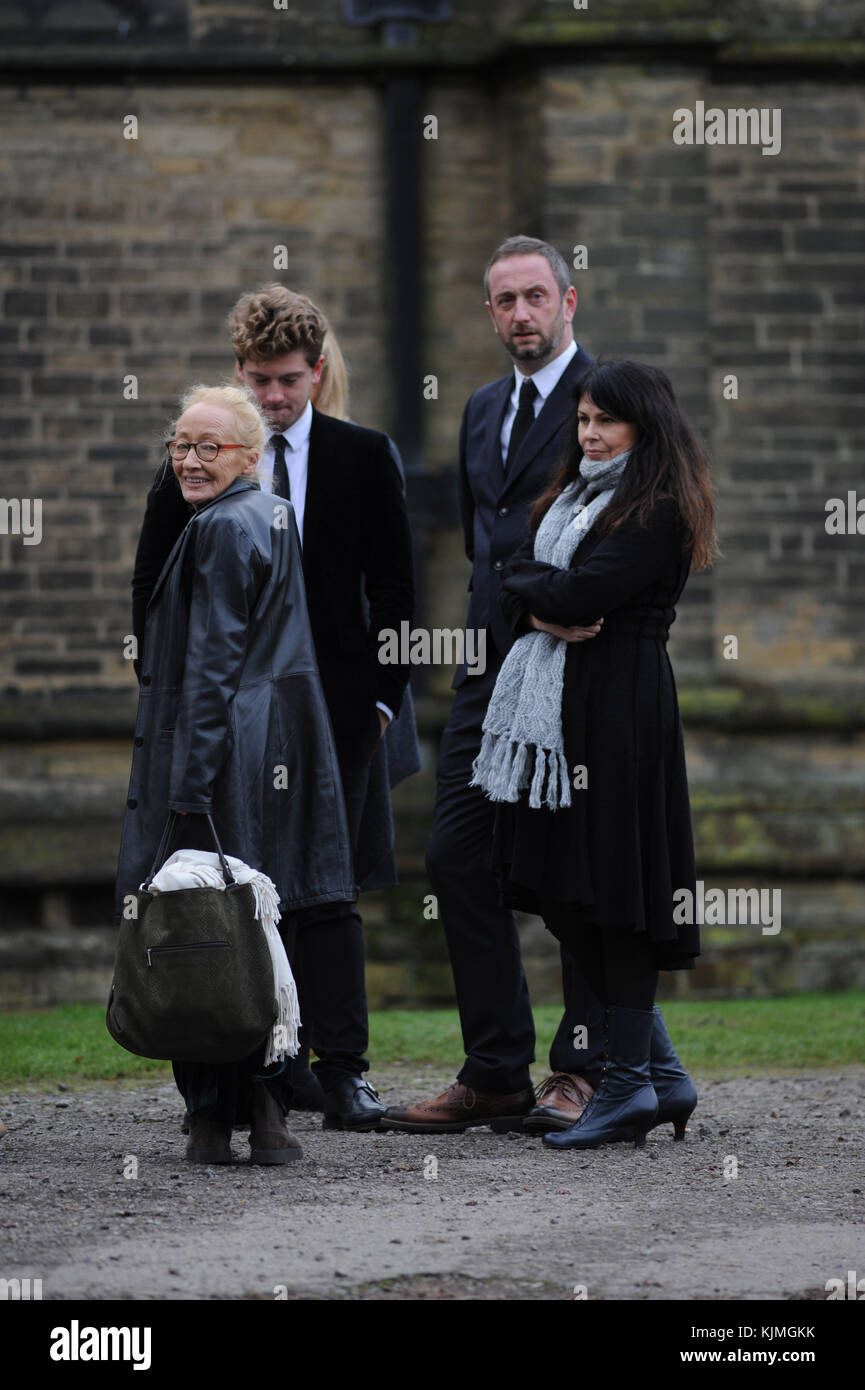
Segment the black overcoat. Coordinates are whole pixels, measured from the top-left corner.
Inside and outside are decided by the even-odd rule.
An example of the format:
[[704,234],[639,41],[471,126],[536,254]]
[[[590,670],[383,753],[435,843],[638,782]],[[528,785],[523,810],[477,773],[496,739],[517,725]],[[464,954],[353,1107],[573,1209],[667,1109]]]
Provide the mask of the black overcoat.
[[[307,595],[307,606],[326,703],[342,750],[367,737],[372,706],[380,699],[397,715],[377,747],[371,764],[369,788],[360,825],[355,866],[360,888],[385,887],[396,881],[388,760],[404,778],[419,767],[413,708],[401,711],[410,667],[378,662],[378,632],[413,620],[413,567],[410,535],[399,458],[388,436],[314,411],[309,446],[302,559]],[[137,550],[133,580],[133,630],[140,639],[147,602],[164,561],[188,521],[189,512],[169,462],[158,469],[149,493]]]
[[151,865],[169,810],[212,814],[224,851],[267,873],[278,889],[283,913],[319,903],[355,898],[348,834],[332,732],[322,691],[307,613],[298,534],[291,504],[262,494],[256,481],[239,477],[227,490],[194,513],[167,558],[148,605],[140,663],[140,691],[132,766],[118,869],[118,908],[126,895],[135,893]]
[[502,806],[497,817],[494,857],[510,906],[537,913],[540,896],[575,904],[580,922],[647,931],[663,968],[689,968],[699,950],[698,928],[673,923],[673,892],[681,887],[695,891],[695,865],[683,741],[674,678],[665,646],[690,566],[677,505],[668,500],[655,507],[644,528],[633,519],[605,538],[591,531],[578,547],[567,570],[534,561],[530,541],[504,569],[501,606],[516,636],[531,630],[527,615],[563,626],[588,626],[603,616],[604,624],[598,637],[567,645],[563,687],[563,740],[572,782],[572,807],[555,811],[529,809],[525,793],[516,807]]

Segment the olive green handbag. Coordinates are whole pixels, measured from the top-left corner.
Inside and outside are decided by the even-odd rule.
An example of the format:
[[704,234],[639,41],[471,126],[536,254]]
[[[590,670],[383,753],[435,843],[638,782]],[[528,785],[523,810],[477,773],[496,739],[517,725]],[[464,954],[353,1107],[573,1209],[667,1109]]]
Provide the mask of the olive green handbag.
[[226,888],[201,887],[152,893],[149,886],[165,859],[176,828],[177,813],[170,814],[149,876],[136,898],[135,915],[121,924],[106,1018],[108,1032],[127,1051],[150,1058],[202,1062],[224,1062],[245,1059],[265,1040],[277,1017],[272,961],[263,928],[256,919],[253,885],[236,883],[225,858],[211,816],[207,818]]

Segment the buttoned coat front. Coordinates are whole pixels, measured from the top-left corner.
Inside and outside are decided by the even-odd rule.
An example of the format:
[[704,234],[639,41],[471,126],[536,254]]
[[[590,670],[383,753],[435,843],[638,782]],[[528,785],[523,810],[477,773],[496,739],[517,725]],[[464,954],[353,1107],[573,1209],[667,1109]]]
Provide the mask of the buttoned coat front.
[[[299,540],[291,503],[262,494],[256,481],[239,477],[227,490],[195,512],[174,546],[155,585],[148,609],[140,658],[141,682],[131,775],[120,852],[117,887],[119,911],[126,896],[135,893],[149,870],[170,810],[212,815],[224,850],[269,875],[278,889],[283,913],[318,903],[353,900],[355,893],[348,835],[331,728],[321,686],[307,613]],[[201,823],[181,821],[181,848],[184,827],[200,845]]]

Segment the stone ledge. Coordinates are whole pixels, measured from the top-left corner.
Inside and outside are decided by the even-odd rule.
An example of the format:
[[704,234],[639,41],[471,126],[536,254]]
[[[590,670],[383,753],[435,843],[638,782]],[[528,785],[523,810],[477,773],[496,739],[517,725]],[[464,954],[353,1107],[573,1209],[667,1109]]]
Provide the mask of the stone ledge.
[[3,27],[0,72],[18,77],[42,79],[73,71],[80,77],[110,72],[115,75],[183,74],[189,76],[245,72],[297,80],[311,75],[354,76],[365,80],[390,73],[494,70],[517,61],[580,63],[583,59],[622,62],[654,61],[660,49],[671,63],[700,62],[725,68],[777,68],[853,72],[865,64],[865,44],[854,22],[839,27],[831,36],[817,37],[804,31],[776,35],[750,33],[744,23],[693,16],[693,5],[682,5],[680,15],[669,12],[679,6],[644,4],[640,21],[629,15],[596,21],[587,15],[485,26],[429,26],[415,45],[389,46],[344,27],[323,24],[300,42],[294,34],[291,49],[274,40],[279,31],[263,24],[260,41],[251,40],[247,31],[239,28],[236,42],[229,42],[224,31],[192,37],[172,33],[162,42],[130,34],[122,46],[97,33],[81,36],[44,34],[42,44],[34,44],[30,34],[21,42],[14,29]]
[[[767,731],[818,730],[851,732],[865,728],[865,696],[853,682],[790,688],[788,684],[762,685],[715,679],[707,672],[679,683],[679,706],[685,727]],[[0,693],[0,740],[128,738],[131,747],[137,701],[137,686],[132,682],[128,686],[98,687],[83,686],[43,692],[21,692],[8,688]],[[446,722],[452,698],[450,692],[416,695],[414,704],[421,732],[438,734]]]

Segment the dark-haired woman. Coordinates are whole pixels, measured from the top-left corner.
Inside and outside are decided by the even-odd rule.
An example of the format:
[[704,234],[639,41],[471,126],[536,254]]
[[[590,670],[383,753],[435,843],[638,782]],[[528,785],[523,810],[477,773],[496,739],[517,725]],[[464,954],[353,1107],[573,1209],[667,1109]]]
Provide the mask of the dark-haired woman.
[[674,891],[695,886],[695,867],[682,736],[674,680],[665,647],[689,570],[709,564],[715,547],[713,499],[706,456],[680,411],[667,376],[656,368],[625,360],[594,365],[577,388],[573,437],[567,459],[531,514],[533,537],[505,569],[502,603],[517,638],[502,668],[487,713],[474,779],[499,805],[494,855],[509,906],[540,914],[569,956],[567,1007],[575,1028],[574,1074],[556,1076],[526,1126],[547,1131],[545,1145],[580,1149],[622,1138],[642,1143],[649,1128],[671,1119],[680,1138],[697,1096],[676,1056],[654,1002],[659,970],[691,968],[700,948],[697,928],[674,920]]

